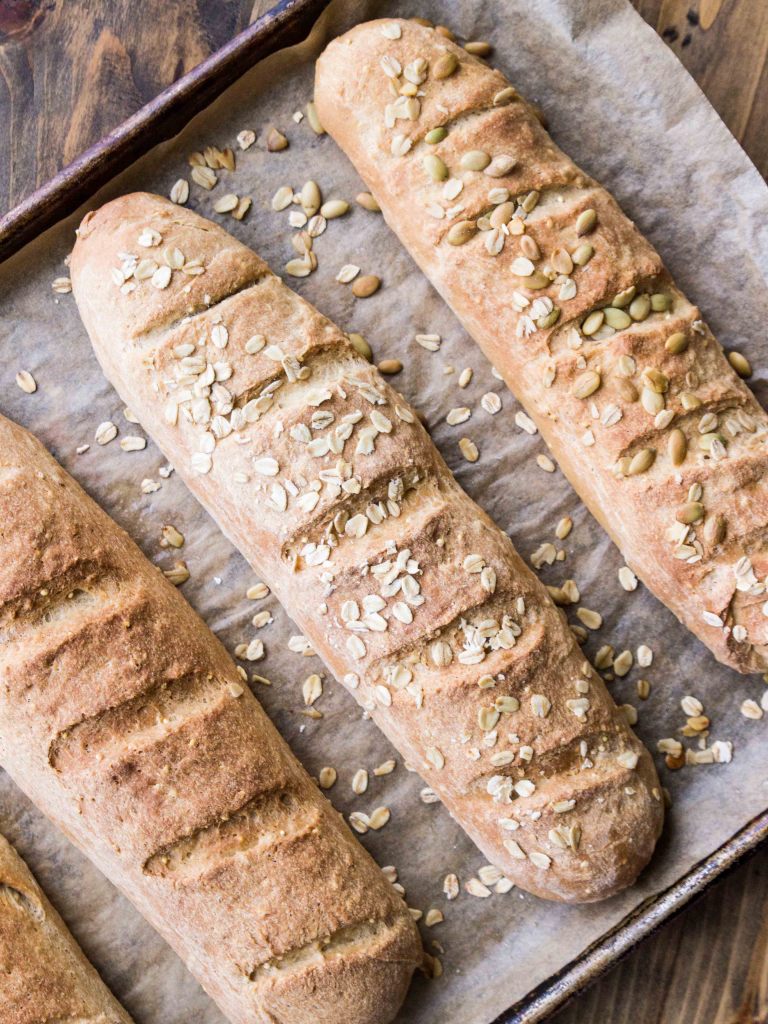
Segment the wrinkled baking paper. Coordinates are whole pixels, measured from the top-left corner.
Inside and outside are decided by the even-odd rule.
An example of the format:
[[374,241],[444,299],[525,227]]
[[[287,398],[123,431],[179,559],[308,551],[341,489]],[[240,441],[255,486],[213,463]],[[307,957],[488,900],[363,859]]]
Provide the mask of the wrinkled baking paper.
[[[435,441],[462,483],[527,557],[553,534],[559,518],[571,515],[575,528],[563,543],[568,558],[541,571],[547,584],[577,579],[583,604],[604,614],[604,625],[586,644],[590,656],[605,642],[619,651],[649,645],[654,663],[610,684],[617,701],[639,707],[638,732],[651,747],[685,723],[680,698],[697,695],[712,720],[711,739],[733,740],[733,763],[661,771],[673,799],[666,829],[652,866],[633,889],[604,904],[576,908],[548,904],[516,890],[480,900],[462,889],[485,861],[440,805],[420,802],[421,782],[339,685],[325,676],[320,721],[303,715],[302,680],[323,665],[286,648],[295,628],[274,600],[247,601],[253,574],[177,478],[159,476],[165,461],[151,441],[143,452],[121,452],[119,439],[143,432],[124,418],[122,405],[100,372],[70,295],[55,295],[50,282],[62,273],[79,215],[49,232],[0,269],[5,309],[0,409],[35,432],[94,497],[136,538],[151,559],[166,568],[183,556],[193,574],[182,591],[230,649],[258,635],[250,620],[257,610],[269,609],[275,621],[260,631],[268,656],[250,667],[273,681],[253,688],[311,773],[331,764],[339,773],[329,797],[344,813],[390,806],[390,824],[361,840],[382,865],[396,865],[411,907],[443,910],[446,921],[423,932],[443,949],[444,976],[437,982],[416,979],[399,1022],[485,1024],[584,949],[644,900],[674,881],[765,807],[768,797],[764,750],[766,722],[747,720],[739,711],[743,699],[761,699],[764,683],[723,669],[643,587],[627,594],[618,583],[619,555],[559,473],[547,474],[534,461],[544,444],[514,423],[518,406],[380,218],[357,207],[314,241],[320,267],[311,277],[288,283],[344,328],[364,334],[378,358],[400,358],[405,369],[393,382],[426,416]],[[278,273],[293,255],[287,212],[273,213],[269,202],[279,186],[316,179],[326,197],[354,198],[362,184],[330,138],[291,118],[312,96],[313,63],[327,38],[370,16],[418,14],[448,24],[464,39],[490,39],[494,62],[526,96],[542,104],[557,142],[612,191],[661,251],[681,285],[699,304],[723,345],[743,351],[758,369],[751,382],[765,401],[768,246],[768,189],[683,67],[623,0],[507,0],[501,3],[411,1],[407,3],[335,3],[306,44],[277,54],[250,72],[172,142],[159,147],[103,191],[89,207],[134,188],[168,194],[176,179],[190,176],[186,155],[208,144],[233,145],[240,129],[254,129],[260,139],[210,193],[193,184],[189,206],[217,220],[266,258]],[[3,776],[0,791],[0,826],[15,841],[111,986],[141,1024],[221,1024],[222,1016],[164,942]],[[360,302],[334,277],[347,262],[383,277],[378,295]],[[242,223],[212,212],[215,199],[228,192],[253,196],[253,208]],[[395,757],[395,773],[371,779],[366,794],[352,796],[351,776]],[[173,523],[186,537],[182,551],[160,548],[161,526]],[[267,153],[263,139],[273,123],[291,140],[287,151]],[[456,442],[466,433],[482,452],[475,466],[462,460]],[[119,426],[118,440],[99,447],[93,433],[105,419]],[[472,418],[459,428],[445,425],[446,412],[461,404],[472,407]],[[439,333],[443,347],[433,354],[413,342],[415,333]],[[459,875],[462,895],[448,903],[441,888],[448,872]],[[27,396],[13,381],[22,368],[34,374],[39,391]],[[500,395],[503,409],[492,417],[479,404],[486,391]],[[639,701],[635,683],[644,677],[653,684],[649,700]],[[457,383],[464,367],[475,371],[465,391]],[[155,493],[140,493],[145,477],[162,484]]]

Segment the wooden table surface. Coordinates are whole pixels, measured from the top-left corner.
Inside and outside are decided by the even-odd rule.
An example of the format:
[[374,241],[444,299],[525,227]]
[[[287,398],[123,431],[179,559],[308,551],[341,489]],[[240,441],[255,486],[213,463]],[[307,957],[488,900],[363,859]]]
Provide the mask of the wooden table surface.
[[[271,6],[273,0],[142,0],[141,5],[118,0],[0,0],[0,135],[6,139],[0,150],[0,211],[6,212],[83,150]],[[759,1024],[768,1021],[768,853],[765,849],[638,948],[627,959],[557,1015],[552,1024]],[[768,0],[632,0],[687,67],[764,176],[768,174]]]

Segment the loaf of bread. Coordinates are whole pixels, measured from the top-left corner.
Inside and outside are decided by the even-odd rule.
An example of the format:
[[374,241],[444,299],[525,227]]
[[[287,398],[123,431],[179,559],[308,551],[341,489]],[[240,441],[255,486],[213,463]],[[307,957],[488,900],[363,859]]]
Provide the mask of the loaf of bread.
[[0,1018],[4,1024],[51,1024],[70,1021],[74,1024],[131,1024],[131,1020],[110,993],[34,879],[28,868],[10,844],[0,834]]
[[[270,586],[336,677],[344,683],[494,864],[518,885],[545,897],[579,902],[607,896],[632,881],[649,858],[662,824],[662,804],[654,765],[581,652],[562,615],[509,541],[459,487],[410,407],[355,350],[343,333],[273,275],[262,260],[220,227],[151,194],[135,194],[116,200],[83,220],[71,262],[73,287],[80,311],[106,375],[220,526]],[[159,277],[169,262],[181,268]]]
[[660,258],[608,194],[557,148],[529,106],[504,77],[434,30],[406,20],[386,20],[359,25],[329,45],[317,63],[316,103],[323,125],[352,161],[378,201],[390,226],[528,411],[573,486],[621,550],[627,563],[647,585],[724,663],[745,672],[768,669],[768,604],[766,600],[768,497],[765,480],[767,417],[702,320],[700,313],[675,286]]
[[0,417],[0,610],[3,646],[0,668],[0,761],[23,790],[133,902],[170,943],[233,1024],[383,1024],[394,1017],[422,954],[417,930],[405,904],[287,748],[223,648],[179,593],[26,431]]

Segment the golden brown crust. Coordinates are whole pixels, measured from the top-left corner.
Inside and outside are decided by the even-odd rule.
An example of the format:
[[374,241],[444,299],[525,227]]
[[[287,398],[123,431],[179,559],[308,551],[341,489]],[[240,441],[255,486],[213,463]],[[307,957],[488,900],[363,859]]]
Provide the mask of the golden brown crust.
[[335,1021],[333,999],[349,1007],[346,1019],[364,1024],[383,1024],[394,1016],[422,954],[418,934],[405,905],[289,751],[219,643],[174,588],[27,432],[0,418],[0,532],[4,551],[0,571],[0,629],[4,639],[0,669],[0,760],[21,787],[127,895],[168,940],[233,1023]]
[[[88,218],[72,256],[73,287],[81,313],[106,374],[223,529],[270,585],[320,655],[438,794],[488,857],[519,885],[545,897],[578,901],[604,897],[632,881],[649,858],[661,827],[662,807],[653,763],[579,650],[563,617],[502,532],[461,491],[411,409],[351,347],[342,332],[269,273],[236,295],[214,256],[207,285],[210,308],[183,321],[186,306],[185,279],[176,273],[162,296],[145,279],[126,295],[118,311],[102,281],[121,254],[137,252],[137,238],[149,229],[157,234],[156,252],[174,246],[192,258],[201,236],[236,267],[257,259],[225,231],[159,198],[140,194],[117,199]],[[175,321],[169,330],[156,330],[152,312],[157,302],[160,322]],[[208,367],[218,364],[218,391]]]
[[[764,613],[768,518],[764,466],[768,417],[733,370],[696,309],[675,287],[657,254],[606,192],[557,149],[534,113],[502,76],[429,28],[395,19],[359,25],[329,45],[317,64],[316,101],[322,123],[354,163],[381,206],[385,218],[529,412],[576,490],[650,589],[725,663],[745,673],[768,668],[768,604]],[[474,150],[512,159],[513,166],[496,176],[462,167],[461,159]],[[422,59],[417,105],[392,120],[392,106]],[[427,171],[424,157],[443,159],[450,190],[462,187],[449,201]],[[472,223],[465,244],[450,244],[449,231],[460,220]],[[448,79],[435,78],[436,66],[452,54],[458,66]],[[588,263],[572,265],[571,256],[585,243],[595,251]],[[445,140],[431,145],[424,136],[439,124],[448,128]],[[513,221],[498,211],[506,188]],[[403,138],[404,155],[392,154],[394,136]],[[582,398],[573,392],[589,389],[588,372],[599,386]],[[604,310],[613,322],[591,330]],[[651,295],[659,310],[644,308]]]
[[0,836],[0,1004],[3,1024],[41,1024],[75,1019],[80,1024],[131,1024],[131,1020],[109,992],[93,967],[87,960],[67,928],[38,885],[26,865],[4,837]]

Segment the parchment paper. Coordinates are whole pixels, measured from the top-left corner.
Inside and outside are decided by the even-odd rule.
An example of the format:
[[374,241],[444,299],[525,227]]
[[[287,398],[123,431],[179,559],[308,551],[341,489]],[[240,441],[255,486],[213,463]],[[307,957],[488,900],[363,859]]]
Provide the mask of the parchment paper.
[[[444,978],[431,984],[417,978],[399,1021],[484,1024],[581,951],[644,899],[668,885],[766,806],[768,789],[764,752],[765,721],[747,721],[738,710],[744,698],[761,699],[764,683],[724,670],[643,587],[627,595],[616,580],[622,560],[559,474],[544,474],[533,458],[544,445],[515,426],[516,404],[378,216],[356,209],[315,241],[320,268],[309,278],[289,283],[346,329],[364,333],[378,358],[398,357],[406,367],[395,383],[426,416],[435,440],[464,485],[527,555],[552,536],[560,516],[572,515],[575,530],[562,545],[568,559],[542,571],[547,583],[576,578],[585,604],[602,612],[605,626],[586,645],[590,655],[603,643],[634,650],[643,642],[654,650],[653,664],[611,684],[617,700],[640,708],[639,733],[651,747],[685,723],[679,698],[694,693],[712,720],[712,738],[734,741],[734,763],[661,772],[673,800],[666,830],[652,866],[633,889],[602,905],[569,909],[519,893],[445,901],[441,879],[453,871],[466,883],[484,860],[441,806],[420,803],[421,783],[338,685],[327,679],[318,722],[302,715],[301,680],[323,666],[286,649],[295,628],[271,598],[259,604],[273,612],[275,622],[260,632],[268,657],[254,668],[274,682],[254,689],[311,772],[333,764],[340,778],[329,795],[343,812],[389,804],[393,820],[362,840],[382,865],[396,864],[412,907],[443,909],[446,922],[424,932],[443,946]],[[496,46],[493,60],[525,94],[545,107],[554,136],[586,169],[607,184],[661,251],[681,285],[700,305],[723,344],[743,351],[758,369],[752,383],[765,397],[765,325],[768,321],[768,192],[763,181],[677,60],[623,0],[538,0],[354,3],[335,3],[307,44],[268,59],[195,120],[177,140],[158,148],[99,195],[92,205],[135,187],[167,194],[177,177],[188,177],[187,154],[208,144],[232,145],[241,128],[257,130],[259,140],[210,194],[192,184],[190,204],[257,249],[278,272],[293,254],[286,213],[273,213],[269,201],[278,187],[316,179],[326,197],[354,198],[361,183],[332,142],[290,118],[311,97],[313,61],[329,35],[376,14],[419,14],[450,25],[464,38],[487,38]],[[82,484],[164,567],[184,556],[193,574],[183,592],[230,648],[257,635],[250,620],[258,606],[244,598],[253,575],[177,479],[158,477],[164,460],[151,442],[142,453],[94,444],[95,427],[112,418],[123,436],[139,434],[98,368],[71,297],[51,292],[73,239],[77,216],[35,242],[0,270],[4,304],[0,408],[38,434]],[[139,1024],[221,1024],[222,1017],[161,939],[4,777],[0,782],[0,825],[19,847],[91,956]],[[375,297],[359,302],[334,276],[348,261],[382,277],[385,285]],[[253,209],[242,223],[212,213],[214,200],[227,192],[253,196]],[[373,767],[394,755],[399,763],[393,775],[372,779],[367,794],[354,798],[349,784],[356,769]],[[267,154],[263,141],[268,125],[276,124],[291,140],[285,152]],[[171,522],[187,539],[180,553],[160,548],[160,527]],[[460,458],[456,441],[465,432],[479,444],[482,458],[472,467]],[[457,429],[445,425],[445,413],[457,404],[473,407],[472,420]],[[500,394],[504,409],[494,418],[482,411],[478,400],[488,390]],[[418,332],[441,334],[442,350],[428,353],[412,340]],[[27,396],[13,382],[20,369],[32,371],[40,387]],[[635,682],[643,676],[653,683],[649,700],[638,701]],[[460,391],[457,372],[467,365],[475,371],[470,387]],[[144,477],[161,481],[161,490],[145,496],[139,489]]]

